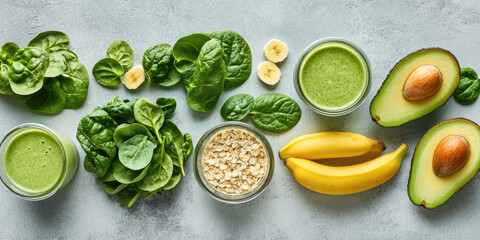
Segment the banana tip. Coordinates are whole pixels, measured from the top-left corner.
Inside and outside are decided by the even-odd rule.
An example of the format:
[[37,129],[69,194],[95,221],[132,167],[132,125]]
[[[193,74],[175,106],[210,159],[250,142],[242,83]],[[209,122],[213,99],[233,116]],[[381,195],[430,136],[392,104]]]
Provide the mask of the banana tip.
[[377,141],[380,146],[382,147],[382,151],[386,150],[386,147],[383,141]]

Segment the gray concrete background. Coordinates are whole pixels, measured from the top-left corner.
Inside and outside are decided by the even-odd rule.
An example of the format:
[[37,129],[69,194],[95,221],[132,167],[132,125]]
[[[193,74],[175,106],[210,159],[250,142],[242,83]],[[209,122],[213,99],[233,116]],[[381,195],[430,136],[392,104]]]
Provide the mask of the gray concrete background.
[[[215,109],[207,114],[197,113],[189,109],[185,102],[185,90],[179,85],[168,89],[153,87],[130,92],[122,86],[113,90],[102,87],[90,76],[89,96],[84,106],[77,110],[66,110],[55,116],[46,116],[32,113],[15,97],[0,96],[0,135],[6,134],[9,129],[21,123],[30,122],[42,123],[66,133],[79,146],[75,138],[77,124],[83,115],[117,95],[121,98],[147,97],[154,99],[160,96],[177,98],[178,107],[173,119],[184,132],[190,132],[196,142],[205,130],[223,122],[219,112],[221,105],[231,95],[248,92],[255,96],[270,92],[280,92],[291,96],[300,103],[303,113],[301,121],[293,130],[281,135],[266,134],[275,152],[295,136],[320,131],[352,131],[383,140],[391,152],[404,141],[410,148],[399,171],[394,178],[381,186],[365,192],[346,196],[328,196],[309,191],[296,183],[282,161],[277,158],[274,177],[267,191],[253,201],[240,205],[228,205],[217,202],[206,195],[195,181],[190,158],[187,165],[186,176],[172,194],[159,195],[146,201],[140,200],[130,209],[119,206],[115,198],[105,194],[93,175],[80,168],[72,182],[50,199],[39,202],[27,202],[16,197],[0,185],[0,238],[41,239],[71,238],[76,239],[139,239],[148,237],[158,239],[249,239],[382,238],[392,239],[405,238],[413,239],[478,238],[480,221],[479,178],[475,178],[449,201],[438,209],[429,211],[410,203],[407,193],[407,183],[413,150],[421,136],[431,127],[443,120],[455,117],[464,117],[480,122],[479,102],[467,107],[459,105],[452,99],[444,107],[421,119],[397,128],[385,129],[370,121],[368,109],[369,103],[394,64],[410,52],[427,47],[443,47],[454,53],[462,66],[470,66],[480,72],[479,52],[480,46],[480,3],[475,1],[270,1],[102,1],[10,1],[2,0],[0,7],[0,42],[13,41],[24,47],[37,33],[47,30],[61,30],[70,36],[72,50],[76,52],[89,71],[98,60],[105,57],[108,46],[116,39],[127,40],[135,51],[136,64],[140,64],[143,53],[149,46],[164,42],[174,44],[178,38],[192,33],[226,29],[236,30],[249,42],[253,57],[253,71],[248,81],[240,87],[224,92]],[[346,116],[334,118],[320,116],[309,110],[296,95],[292,80],[294,65],[302,50],[315,39],[332,36],[344,37],[356,43],[366,52],[371,61],[373,73],[373,87],[365,103],[354,112]],[[255,69],[264,59],[262,52],[263,45],[272,38],[277,38],[286,42],[290,50],[289,57],[280,67],[283,74],[278,86],[268,88],[257,79]]]

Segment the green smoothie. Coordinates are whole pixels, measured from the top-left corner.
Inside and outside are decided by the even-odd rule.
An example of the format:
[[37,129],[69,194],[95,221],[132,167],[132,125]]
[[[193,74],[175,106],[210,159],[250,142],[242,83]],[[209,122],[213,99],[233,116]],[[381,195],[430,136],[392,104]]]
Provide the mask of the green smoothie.
[[300,72],[300,86],[306,98],[315,105],[322,109],[333,110],[345,109],[355,104],[362,95],[367,85],[366,64],[355,50],[337,43],[331,44],[321,45],[309,52],[302,64]]
[[11,181],[20,188],[24,189],[29,192],[44,192],[54,187],[62,176],[64,169],[64,158],[61,147],[53,137],[47,133],[39,130],[28,130],[14,137],[8,146],[5,155],[5,166],[6,172]]

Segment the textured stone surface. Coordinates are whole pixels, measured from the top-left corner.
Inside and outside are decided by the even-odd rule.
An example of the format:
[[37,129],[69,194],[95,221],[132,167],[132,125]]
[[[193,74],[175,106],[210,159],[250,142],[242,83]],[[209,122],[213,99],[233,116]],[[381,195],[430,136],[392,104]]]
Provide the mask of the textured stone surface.
[[[408,143],[410,148],[398,173],[392,180],[379,187],[362,193],[346,196],[330,196],[314,193],[298,185],[280,159],[276,159],[274,178],[266,192],[253,201],[240,205],[226,205],[209,198],[198,185],[193,176],[191,158],[187,165],[187,175],[173,193],[138,201],[132,209],[119,206],[115,198],[105,194],[93,175],[80,168],[72,182],[50,199],[39,202],[27,202],[16,197],[4,187],[0,187],[0,238],[9,239],[15,238],[134,239],[149,237],[160,239],[177,238],[214,239],[218,238],[235,239],[273,238],[277,239],[348,238],[414,238],[477,238],[480,223],[479,182],[478,176],[444,205],[435,210],[429,211],[411,204],[407,194],[407,183],[413,149],[423,134],[431,127],[443,120],[455,117],[466,117],[480,123],[479,103],[464,107],[451,100],[443,107],[426,117],[397,128],[387,129],[378,126],[369,119],[368,105],[392,66],[408,53],[424,47],[443,47],[453,52],[462,66],[470,66],[479,71],[480,3],[473,1],[364,1],[344,3],[340,1],[173,1],[11,1],[3,0],[0,9],[0,42],[13,41],[24,47],[39,31],[58,30],[66,32],[71,40],[71,47],[90,71],[96,61],[104,57],[110,43],[117,39],[127,40],[134,49],[138,65],[145,49],[154,44],[165,42],[172,44],[180,37],[196,32],[230,29],[237,31],[248,41],[252,50],[254,69],[263,60],[262,46],[273,37],[286,41],[290,50],[289,58],[280,66],[283,73],[279,85],[268,88],[257,79],[254,71],[249,80],[240,87],[225,91],[213,112],[205,114],[197,113],[186,107],[184,90],[180,85],[168,89],[143,87],[138,91],[130,92],[122,86],[114,90],[101,87],[92,77],[86,104],[78,110],[66,110],[55,116],[46,116],[32,113],[15,97],[0,96],[0,134],[4,136],[10,128],[25,122],[36,122],[46,124],[74,138],[78,122],[84,114],[118,95],[122,98],[148,97],[152,99],[161,96],[177,98],[178,109],[173,118],[182,130],[192,133],[195,142],[199,139],[204,130],[222,122],[219,112],[222,103],[233,94],[248,92],[255,96],[269,92],[287,93],[300,103],[304,114],[301,121],[293,130],[281,135],[266,134],[275,151],[295,136],[318,131],[351,131],[384,140],[390,152],[402,142]],[[314,40],[331,36],[344,37],[358,44],[370,57],[373,73],[373,87],[365,103],[354,112],[346,116],[334,118],[324,117],[310,111],[298,98],[293,87],[292,76],[295,63],[302,50]]]

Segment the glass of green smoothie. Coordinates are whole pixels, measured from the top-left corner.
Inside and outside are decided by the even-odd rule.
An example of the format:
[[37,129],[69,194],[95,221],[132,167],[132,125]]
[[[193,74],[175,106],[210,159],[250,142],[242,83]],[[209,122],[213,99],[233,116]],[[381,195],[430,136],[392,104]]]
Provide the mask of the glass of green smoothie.
[[20,197],[27,200],[34,201],[42,200],[51,196],[57,191],[68,183],[74,177],[78,164],[78,153],[74,144],[70,139],[61,133],[40,124],[31,123],[27,123],[18,126],[11,130],[4,138],[0,145],[0,178],[7,188]]
[[364,101],[369,92],[371,84],[371,70],[369,61],[365,53],[357,46],[348,40],[340,38],[325,38],[316,41],[309,45],[303,52],[296,65],[294,75],[294,82],[296,90],[300,98],[313,110],[318,113],[329,116],[340,116],[351,112],[360,106]]

